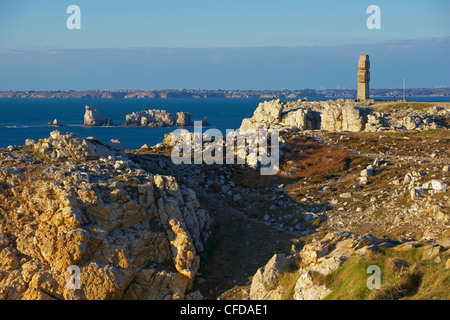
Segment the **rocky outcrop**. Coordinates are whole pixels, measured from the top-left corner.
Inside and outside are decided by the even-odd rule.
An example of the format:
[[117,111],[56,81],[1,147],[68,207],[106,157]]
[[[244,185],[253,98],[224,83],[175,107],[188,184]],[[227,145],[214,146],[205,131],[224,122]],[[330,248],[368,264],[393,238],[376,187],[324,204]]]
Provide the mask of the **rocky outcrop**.
[[62,124],[56,119],[55,118],[53,122],[48,122],[47,125],[48,126],[61,127],[66,126]]
[[275,254],[264,267],[258,269],[252,280],[250,291],[250,300],[279,300],[284,292],[277,286],[282,274],[288,270],[291,263],[295,263],[295,257],[290,256],[289,260],[284,254]]
[[41,139],[37,142],[27,139],[25,144],[33,149],[33,151],[41,155],[46,159],[53,162],[60,161],[86,161],[92,159],[102,159],[106,161],[115,160],[128,160],[123,148],[119,141],[115,139],[113,139],[106,145],[92,137],[86,139],[79,137],[77,134],[69,133],[62,134],[60,131],[56,130],[50,133],[50,137],[45,139]]
[[[76,135],[52,132],[51,136],[36,143],[28,140],[26,145],[7,155],[11,159],[20,159],[21,166],[1,166],[0,174],[0,299],[170,299],[201,298],[199,292],[189,293],[199,268],[199,254],[208,235],[208,228],[212,221],[208,213],[201,208],[194,191],[181,185],[171,176],[155,175],[143,170],[125,155],[118,140],[106,145],[92,139],[83,139]],[[79,287],[68,286],[73,279],[68,270],[79,270]]]
[[211,125],[209,121],[206,116],[200,121],[202,122],[202,126],[209,126]]
[[321,115],[322,119],[321,124],[321,130],[332,132],[346,131],[355,132],[363,131],[365,127],[366,118],[364,113],[368,113],[368,111],[351,105],[347,105],[325,104],[325,108]]
[[103,118],[101,114],[98,111],[98,110],[93,107],[86,105],[85,108],[86,110],[84,116],[84,126],[110,126],[114,125],[111,119],[107,118]]
[[358,258],[373,254],[380,248],[393,248],[393,250],[403,251],[415,247],[424,246],[422,260],[432,260],[441,252],[450,249],[450,241],[446,239],[424,242],[413,241],[400,244],[389,242],[389,239],[379,239],[369,234],[357,234],[346,232],[335,231],[327,234],[321,239],[315,239],[310,243],[303,246],[300,250],[294,245],[289,257],[278,254],[274,255],[270,261],[262,268],[258,269],[252,280],[249,299],[254,300],[278,300],[283,297],[284,289],[280,284],[280,280],[286,272],[290,272],[287,263],[295,263],[301,267],[295,272],[297,275],[292,297],[296,300],[321,300],[328,296],[333,291],[324,284],[325,277],[340,268],[344,262],[351,258]]
[[336,132],[337,131],[360,131],[364,130],[365,118],[365,110],[357,105],[353,100],[344,100],[320,102],[315,101],[311,102],[303,99],[296,101],[287,101],[273,100],[260,103],[252,118],[244,119],[241,126],[241,130],[249,130],[259,128],[295,128],[301,130],[320,130]]
[[[224,163],[228,161],[239,164],[245,164],[254,169],[259,168],[267,167],[267,165],[274,165],[274,162],[268,163],[262,159],[261,152],[256,148],[261,138],[257,131],[254,132],[237,130],[228,132],[225,136],[214,136],[207,131],[201,134],[192,132],[183,129],[179,132],[172,132],[165,135],[163,142],[163,147],[171,150],[172,156],[178,156],[177,152],[182,152],[188,162],[190,158],[199,157],[204,162],[215,162],[215,157],[218,158],[216,163]],[[271,142],[275,136],[278,140],[278,155],[280,159],[291,155],[292,148],[282,137],[273,135],[270,129],[265,134],[265,138],[267,142],[268,150],[272,150]],[[211,156],[213,150],[215,150],[215,156]]]
[[187,112],[183,112],[171,113],[165,110],[147,110],[145,111],[135,112],[126,116],[125,126],[142,126],[157,127],[176,126],[178,127],[193,126],[194,122],[193,115]]
[[340,99],[333,101],[314,101],[310,102],[305,99],[295,101],[289,101],[273,100],[260,103],[251,118],[243,119],[240,129],[244,131],[260,128],[274,128],[278,129],[321,130],[331,132],[339,132],[343,131],[356,132],[365,131],[370,132],[392,130],[423,130],[443,128],[447,127],[446,122],[450,117],[448,108],[436,109],[439,107],[432,107],[426,112],[420,112],[413,110],[394,110],[389,113],[377,112],[371,106],[377,103],[370,100],[360,101]]
[[298,278],[294,290],[294,299],[299,300],[320,300],[327,296],[332,290],[314,279],[318,277],[324,277],[339,268],[348,258],[353,257],[362,256],[376,249],[381,246],[392,246],[385,241],[376,238],[370,235],[358,235],[347,232],[330,232],[323,239],[314,241],[306,245],[299,251],[293,246],[292,256],[276,255],[262,268],[258,269],[252,280],[250,295],[250,299],[254,300],[258,299],[275,300],[281,299],[283,293],[283,289],[280,285],[280,280],[283,274],[289,270],[289,264],[294,264],[298,261],[301,266],[297,272]]

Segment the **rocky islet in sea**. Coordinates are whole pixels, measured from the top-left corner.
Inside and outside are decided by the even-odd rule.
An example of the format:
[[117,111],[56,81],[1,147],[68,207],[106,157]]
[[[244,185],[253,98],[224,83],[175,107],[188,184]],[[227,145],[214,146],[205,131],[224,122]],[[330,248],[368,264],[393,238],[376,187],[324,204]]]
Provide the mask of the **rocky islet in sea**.
[[[124,127],[129,127],[186,127],[194,125],[194,118],[192,114],[187,112],[180,112],[172,113],[165,110],[150,109],[133,113],[126,115]],[[111,119],[105,119],[96,108],[85,105],[86,110],[84,116],[84,126],[114,126],[114,125]],[[204,126],[211,125],[205,116],[201,121]]]

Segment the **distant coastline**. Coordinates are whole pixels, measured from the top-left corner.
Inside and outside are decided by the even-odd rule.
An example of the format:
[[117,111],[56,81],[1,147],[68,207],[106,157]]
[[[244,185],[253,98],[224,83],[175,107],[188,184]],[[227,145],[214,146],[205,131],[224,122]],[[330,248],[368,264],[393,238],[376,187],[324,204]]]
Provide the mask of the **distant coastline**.
[[[0,99],[26,98],[37,99],[77,99],[82,98],[105,99],[175,99],[179,98],[196,99],[215,99],[219,98],[232,99],[298,99],[306,97],[311,100],[316,98],[351,97],[356,97],[356,90],[346,89],[313,89],[291,90],[193,90],[186,89],[175,90],[82,90],[78,91],[74,90],[60,91],[0,91]],[[442,88],[418,88],[406,89],[406,95],[409,97],[441,97],[450,96],[450,88],[446,87]],[[403,95],[403,89],[371,89],[371,96],[391,98],[395,95],[400,100]]]

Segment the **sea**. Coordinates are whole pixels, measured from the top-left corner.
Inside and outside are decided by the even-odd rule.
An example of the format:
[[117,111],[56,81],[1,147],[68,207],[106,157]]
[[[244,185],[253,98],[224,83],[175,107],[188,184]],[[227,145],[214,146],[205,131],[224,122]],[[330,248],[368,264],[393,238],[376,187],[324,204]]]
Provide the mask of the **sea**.
[[[165,135],[175,130],[174,127],[153,128],[149,127],[126,127],[122,126],[100,127],[83,127],[83,119],[86,105],[94,107],[101,113],[104,118],[111,118],[114,124],[124,124],[126,115],[137,111],[153,109],[162,109],[171,112],[188,112],[193,114],[195,120],[200,120],[206,116],[212,126],[203,129],[212,128],[220,129],[225,135],[227,129],[238,129],[243,119],[252,116],[259,103],[268,99],[0,99],[0,149],[13,145],[24,145],[26,139],[38,140],[49,137],[51,131],[56,130],[63,132],[77,133],[81,137],[93,137],[105,143],[117,138],[125,149],[138,149],[145,144],[153,146],[162,141]],[[413,97],[410,101],[427,102],[450,102],[450,97]],[[65,127],[54,127],[45,125],[56,118]],[[315,99],[316,100],[333,100],[337,98]],[[385,96],[378,98],[385,101]],[[192,131],[194,128],[185,128]]]

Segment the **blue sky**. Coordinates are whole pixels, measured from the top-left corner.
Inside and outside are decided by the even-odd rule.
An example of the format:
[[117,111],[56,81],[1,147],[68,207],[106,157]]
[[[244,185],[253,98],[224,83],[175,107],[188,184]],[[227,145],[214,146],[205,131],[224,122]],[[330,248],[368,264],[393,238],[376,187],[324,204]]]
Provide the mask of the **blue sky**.
[[[372,57],[372,87],[401,87],[403,76],[413,87],[431,87],[449,84],[450,0],[409,1],[395,0],[386,1],[346,0],[277,0],[126,0],[63,0],[45,1],[16,0],[0,2],[0,90],[129,89],[199,88],[212,89],[279,89],[355,87],[357,57],[364,52]],[[366,26],[367,6],[377,4],[381,10],[381,30],[369,30]],[[68,30],[66,8],[74,3],[81,8],[81,30]]]

